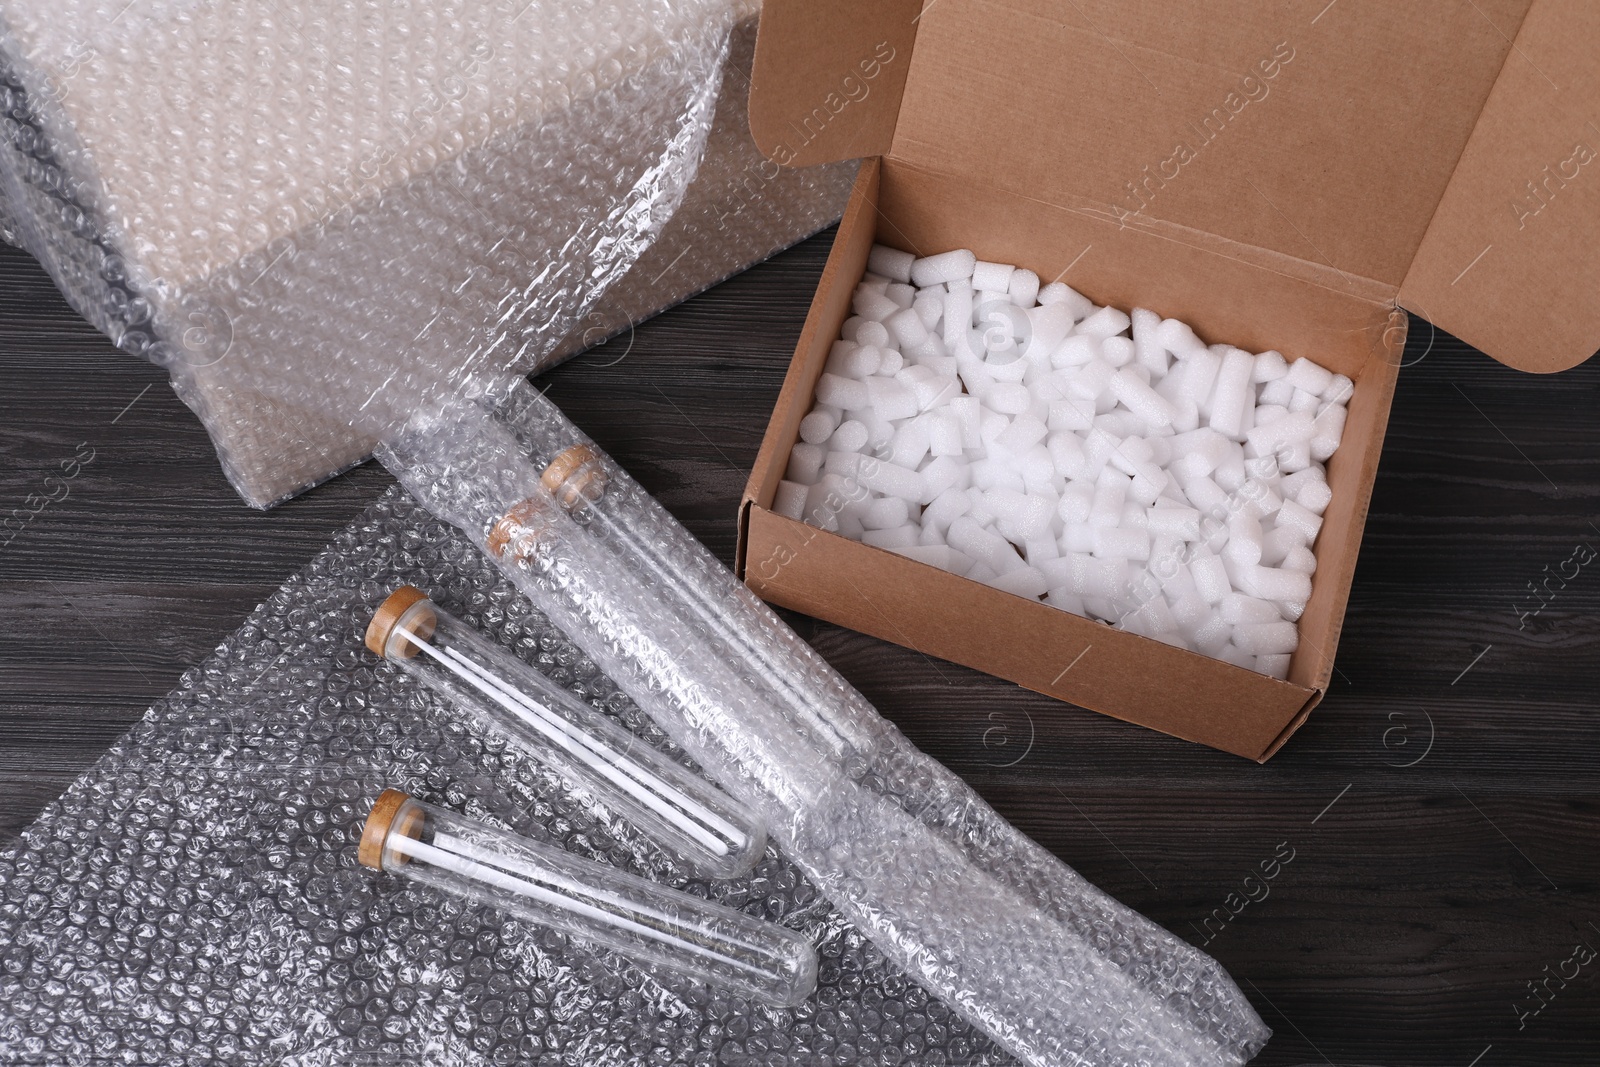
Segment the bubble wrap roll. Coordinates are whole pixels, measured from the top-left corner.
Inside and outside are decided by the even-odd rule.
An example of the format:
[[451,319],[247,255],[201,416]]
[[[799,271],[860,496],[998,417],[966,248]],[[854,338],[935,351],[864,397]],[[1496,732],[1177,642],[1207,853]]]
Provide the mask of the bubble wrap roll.
[[[74,306],[123,349],[162,365],[212,434],[227,474],[248,502],[263,507],[360,461],[382,433],[434,397],[521,375],[603,337],[832,221],[849,178],[846,168],[772,175],[761,168],[744,120],[745,77],[736,71],[722,92],[729,50],[747,59],[754,26],[749,0],[331,0],[13,0],[0,10],[0,235],[36,255]],[[708,142],[713,154],[705,182],[691,195]],[[646,256],[664,229],[670,236],[661,261]],[[627,278],[613,306],[600,304],[612,282]],[[692,215],[668,226],[687,197]]]
[[[1224,970],[1208,957],[1108,897],[1006,823],[958,778],[918,751],[543,399],[524,385],[511,393],[507,426],[473,403],[416,424],[379,456],[422,503],[486,547],[539,609],[564,628],[701,766],[765,817],[773,840],[884,953],[1009,1050],[1031,1064],[1237,1064],[1253,1056],[1269,1033]],[[578,443],[594,451],[604,479],[574,499],[559,473],[542,482],[550,461]]]

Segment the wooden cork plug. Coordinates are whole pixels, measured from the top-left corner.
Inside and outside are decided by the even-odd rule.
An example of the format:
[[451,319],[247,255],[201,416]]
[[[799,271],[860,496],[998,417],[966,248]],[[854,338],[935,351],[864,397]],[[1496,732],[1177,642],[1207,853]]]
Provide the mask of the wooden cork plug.
[[[390,636],[402,617],[413,605],[429,599],[427,594],[412,586],[402,586],[390,594],[375,612],[366,630],[364,641],[367,648],[380,657],[385,657]],[[425,639],[433,634],[438,619],[429,611],[412,628],[412,632]],[[399,654],[406,657],[415,656],[420,650],[410,641],[404,642]]]
[[541,484],[552,494],[563,509],[571,511],[585,503],[597,500],[603,494],[607,481],[605,473],[599,462],[599,454],[591,444],[577,444],[563,451],[547,466],[541,476]]
[[491,525],[487,535],[487,547],[495,557],[505,557],[508,549],[512,550],[511,559],[516,562],[524,562],[532,556],[536,547],[536,537],[528,536],[530,531],[541,531],[550,524],[544,516],[545,503],[537,497],[530,497],[517,503]]
[[[392,789],[385,789],[374,803],[364,826],[358,847],[358,860],[362,865],[382,872],[384,847],[391,829],[408,837],[419,838],[424,816],[416,808],[406,813],[402,823],[395,826],[395,819],[410,798],[406,793]],[[396,856],[397,863],[405,863],[408,857]]]

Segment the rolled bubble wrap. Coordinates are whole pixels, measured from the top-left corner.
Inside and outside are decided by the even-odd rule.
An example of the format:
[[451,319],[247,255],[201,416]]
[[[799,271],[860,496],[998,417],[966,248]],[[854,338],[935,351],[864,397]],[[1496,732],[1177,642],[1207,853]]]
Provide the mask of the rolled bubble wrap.
[[1221,965],[1109,897],[1005,822],[959,778],[920,752],[541,395],[524,385],[513,390],[496,417],[470,401],[413,425],[378,454],[414,496],[485,548],[538,609],[559,625],[711,775],[765,819],[772,839],[889,958],[1020,1059],[1032,1064],[1236,1064],[1253,1057],[1270,1034]]

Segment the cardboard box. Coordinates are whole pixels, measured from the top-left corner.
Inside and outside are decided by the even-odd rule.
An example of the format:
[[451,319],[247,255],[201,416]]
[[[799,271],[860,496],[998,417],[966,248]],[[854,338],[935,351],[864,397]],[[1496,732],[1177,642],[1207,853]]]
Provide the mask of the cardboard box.
[[[855,155],[872,157],[859,176],[741,506],[738,570],[763,599],[1015,681],[1063,700],[1260,761],[1275,753],[1327,691],[1411,310],[1516,368],[1545,373],[1578,364],[1600,347],[1600,131],[1584,112],[1600,97],[1600,6],[1580,0],[1522,0],[1430,6],[1425,18],[1387,0],[1244,2],[984,0],[767,0],[758,43],[749,115],[758,146],[780,165],[802,165]],[[1065,281],[1102,305],[1143,306],[1192,324],[1205,340],[1311,358],[1356,380],[1342,446],[1327,466],[1333,496],[1316,548],[1319,565],[1287,681],[1279,681],[1022,599],[772,513],[773,495],[874,239],[924,255],[961,247]]]

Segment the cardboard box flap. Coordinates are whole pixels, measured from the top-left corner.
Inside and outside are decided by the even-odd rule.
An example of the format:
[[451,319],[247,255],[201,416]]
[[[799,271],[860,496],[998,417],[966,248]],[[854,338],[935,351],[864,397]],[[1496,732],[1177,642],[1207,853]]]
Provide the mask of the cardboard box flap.
[[749,116],[752,135],[762,153],[781,166],[801,166],[888,154],[918,25],[921,0],[793,0],[765,4],[760,22],[750,90]]
[[[862,4],[767,0],[752,84],[751,119],[757,142],[773,159],[798,163],[877,153],[945,173],[977,178],[1060,206],[1087,203],[1110,215],[1135,214],[1344,271],[1398,290],[1532,0],[1487,0],[1431,7],[1427,19],[1390,0],[1340,0],[1335,4],[1240,5],[1236,0],[1083,0],[945,0]],[[850,102],[838,87],[876,48],[891,56],[864,99]]]
[[1529,372],[1553,372],[1577,365],[1600,349],[1600,254],[1600,111],[1593,106],[1600,97],[1600,5],[1591,0],[1536,0],[1524,21],[1398,296],[1403,306],[1508,365]]
[[890,156],[931,170],[976,177],[1062,207],[1088,201],[1119,217],[1136,214],[1385,283],[1390,297],[1399,289],[1531,0],[1494,0],[1428,5],[1427,15],[1391,0],[1250,4],[1232,0],[1082,0],[938,0],[924,9]]

